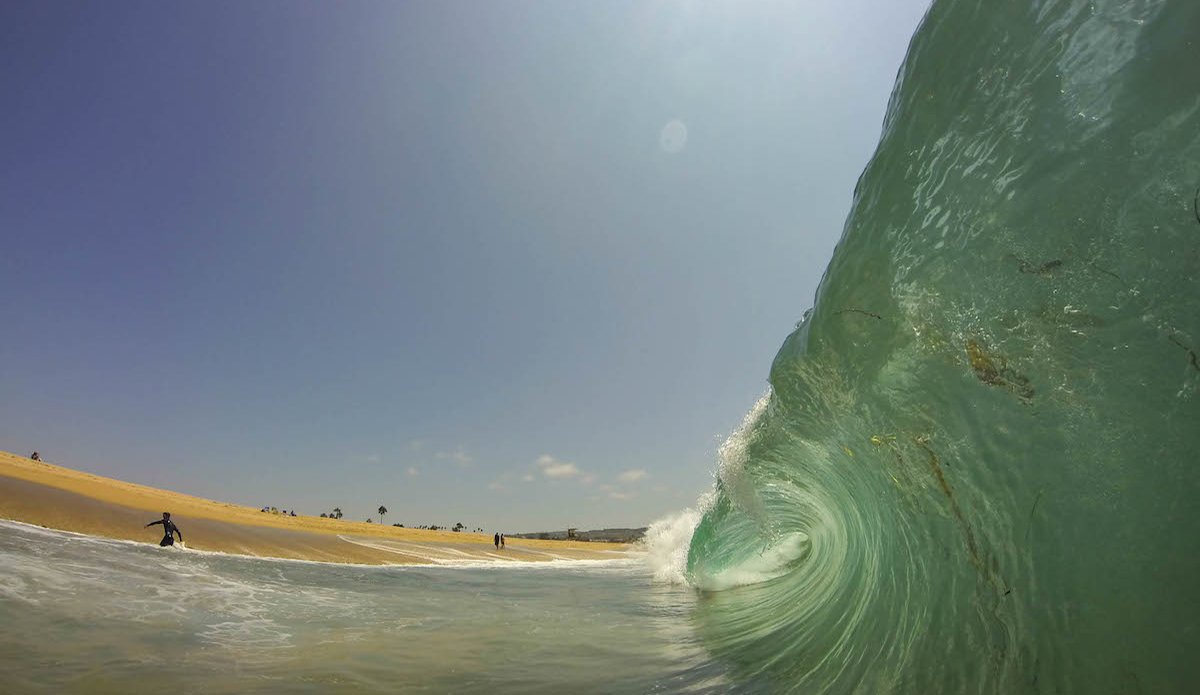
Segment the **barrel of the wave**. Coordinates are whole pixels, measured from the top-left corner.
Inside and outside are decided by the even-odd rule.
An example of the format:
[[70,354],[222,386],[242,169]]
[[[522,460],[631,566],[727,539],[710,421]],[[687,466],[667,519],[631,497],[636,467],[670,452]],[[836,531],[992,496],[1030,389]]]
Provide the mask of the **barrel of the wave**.
[[771,392],[722,451],[715,492],[692,536],[686,575],[706,593],[695,614],[705,645],[743,681],[783,692],[1175,692],[1200,679],[1192,654],[1200,645],[1190,595],[1196,556],[1170,540],[1200,537],[1200,475],[1193,464],[1200,437],[1200,300],[1200,103],[1193,75],[1200,4],[1188,2],[1069,1],[1028,3],[948,0],[935,3],[914,39],[892,98],[879,148],[856,188],[853,208],[810,315],[784,343],[770,370]]

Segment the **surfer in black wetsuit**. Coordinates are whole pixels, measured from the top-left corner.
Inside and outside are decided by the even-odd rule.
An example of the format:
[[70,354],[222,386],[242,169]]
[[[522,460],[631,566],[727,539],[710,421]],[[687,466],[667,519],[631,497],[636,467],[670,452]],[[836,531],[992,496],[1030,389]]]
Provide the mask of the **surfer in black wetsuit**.
[[159,546],[169,546],[174,544],[174,539],[173,534],[178,535],[179,541],[182,542],[182,535],[176,525],[171,521],[169,512],[163,512],[163,519],[148,523],[146,527],[160,524],[164,526],[165,535]]

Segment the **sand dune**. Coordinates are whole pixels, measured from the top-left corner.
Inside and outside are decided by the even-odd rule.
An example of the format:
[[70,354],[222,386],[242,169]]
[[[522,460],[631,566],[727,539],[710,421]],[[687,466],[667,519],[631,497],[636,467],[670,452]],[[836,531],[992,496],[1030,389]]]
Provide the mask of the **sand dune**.
[[503,552],[494,548],[491,535],[412,529],[316,517],[274,515],[252,508],[212,501],[107,478],[0,452],[0,518],[92,535],[151,543],[161,540],[161,527],[144,528],[144,524],[159,518],[163,510],[170,511],[189,548],[250,555],[331,562],[374,564],[447,564],[615,558],[628,547],[624,545],[514,539]]

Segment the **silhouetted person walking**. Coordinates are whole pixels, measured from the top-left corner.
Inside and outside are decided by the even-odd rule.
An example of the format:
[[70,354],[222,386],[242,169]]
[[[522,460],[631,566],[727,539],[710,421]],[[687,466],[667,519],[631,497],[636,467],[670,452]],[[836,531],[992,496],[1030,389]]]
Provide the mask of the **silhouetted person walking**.
[[494,543],[497,549],[499,549],[500,545],[500,536],[497,532],[494,536]]
[[174,539],[173,534],[178,535],[179,541],[182,542],[182,535],[176,525],[171,521],[169,512],[163,512],[163,519],[148,523],[146,527],[160,524],[164,526],[165,535],[159,546],[169,546],[174,544]]
[[503,548],[505,547],[505,537],[502,533],[500,536],[500,547]]
[[34,451],[31,456],[31,460],[36,461],[41,461],[38,451]]

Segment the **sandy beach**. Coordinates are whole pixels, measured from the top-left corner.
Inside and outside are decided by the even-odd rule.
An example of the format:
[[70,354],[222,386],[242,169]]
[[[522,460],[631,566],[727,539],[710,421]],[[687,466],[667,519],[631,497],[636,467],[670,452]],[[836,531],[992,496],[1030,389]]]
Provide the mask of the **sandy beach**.
[[476,561],[532,562],[558,560],[615,558],[627,549],[626,545],[513,539],[502,552],[494,548],[491,535],[414,529],[308,516],[289,517],[112,479],[0,452],[0,518],[90,535],[157,544],[162,534],[160,527],[144,528],[145,524],[160,517],[162,511],[170,511],[188,548],[256,556],[342,563],[381,564],[447,564]]

